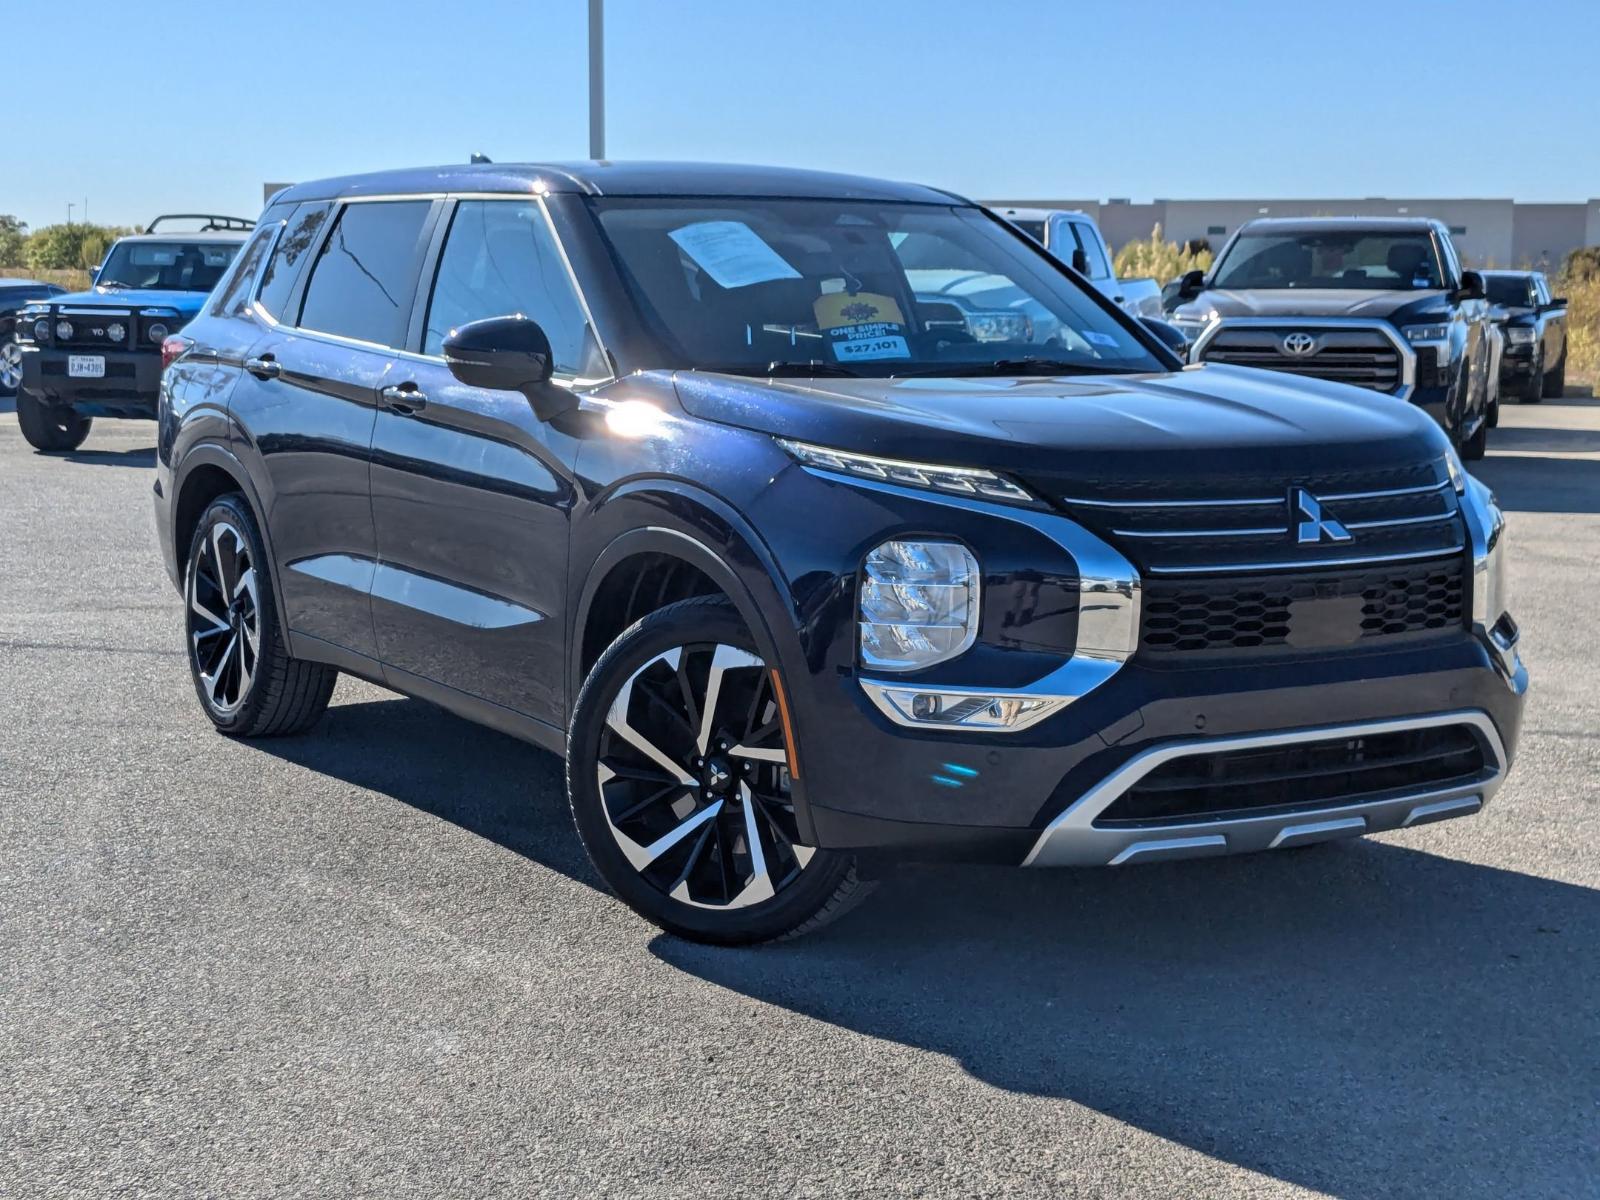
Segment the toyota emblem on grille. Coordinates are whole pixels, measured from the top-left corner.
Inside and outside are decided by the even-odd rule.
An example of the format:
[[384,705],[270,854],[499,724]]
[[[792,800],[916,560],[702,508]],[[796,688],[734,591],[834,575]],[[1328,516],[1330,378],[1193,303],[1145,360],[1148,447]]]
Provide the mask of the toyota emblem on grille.
[[1304,357],[1315,353],[1319,347],[1315,336],[1305,332],[1297,331],[1285,335],[1280,339],[1279,346],[1280,351],[1286,355],[1294,357]]
[[1296,487],[1291,490],[1290,502],[1298,514],[1291,520],[1291,531],[1295,534],[1297,543],[1303,545],[1318,544],[1325,539],[1335,543],[1352,541],[1351,535],[1342,524],[1331,516],[1324,513],[1321,502],[1305,488]]

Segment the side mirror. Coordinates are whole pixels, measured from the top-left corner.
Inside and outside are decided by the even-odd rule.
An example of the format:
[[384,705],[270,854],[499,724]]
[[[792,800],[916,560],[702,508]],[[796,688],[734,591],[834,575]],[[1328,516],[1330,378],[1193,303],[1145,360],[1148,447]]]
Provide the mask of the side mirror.
[[446,365],[457,380],[471,387],[521,392],[528,400],[538,420],[547,421],[577,405],[571,392],[550,383],[554,361],[547,336],[537,322],[523,316],[514,315],[475,320],[451,332],[442,344]]
[[1089,266],[1086,253],[1082,247],[1075,247],[1071,254],[1070,261],[1072,268],[1079,273],[1087,275],[1089,270]]
[[1568,305],[1568,300],[1564,297],[1554,297],[1544,306],[1546,310],[1566,309]]
[[1486,298],[1486,292],[1484,278],[1478,272],[1469,270],[1462,273],[1460,286],[1457,290],[1456,295],[1458,300],[1482,300]]
[[1191,270],[1182,276],[1179,282],[1178,295],[1181,299],[1191,299],[1205,290],[1206,286],[1204,272],[1199,270]]
[[1140,322],[1148,332],[1152,334],[1181,359],[1187,360],[1189,343],[1187,336],[1177,327],[1165,321],[1151,317],[1139,317]]

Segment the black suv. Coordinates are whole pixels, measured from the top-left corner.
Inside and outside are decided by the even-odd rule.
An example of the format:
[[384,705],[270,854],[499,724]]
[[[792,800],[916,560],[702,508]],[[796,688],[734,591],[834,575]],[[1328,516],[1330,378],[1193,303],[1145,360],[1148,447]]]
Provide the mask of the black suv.
[[[1030,240],[973,203],[930,188],[774,168],[590,164],[438,168],[306,183],[278,195],[206,310],[182,334],[163,379],[155,505],[165,562],[185,597],[187,651],[202,709],[223,733],[256,737],[307,730],[345,670],[564,754],[573,817],[598,872],[629,905],[668,930],[713,942],[759,941],[816,926],[859,895],[858,860],[929,855],[1040,865],[1113,864],[1287,847],[1477,812],[1509,769],[1527,681],[1502,587],[1503,517],[1430,419],[1408,405],[1333,383],[1180,363],[1161,341]],[[983,277],[1006,320],[938,299],[951,272]]]
[[1192,338],[1192,361],[1258,367],[1352,384],[1405,399],[1431,413],[1468,460],[1483,456],[1489,427],[1491,351],[1490,314],[1481,274],[1463,269],[1446,226],[1434,220],[1415,218],[1265,218],[1246,223],[1229,239],[1210,271],[1186,275],[1169,309],[1171,321]]
[[1523,403],[1537,403],[1544,398],[1560,397],[1564,393],[1567,355],[1567,300],[1553,296],[1544,273],[1532,271],[1491,270],[1483,272],[1488,300],[1493,306],[1492,319],[1499,325],[1505,343],[1500,363],[1501,387],[1511,389]]

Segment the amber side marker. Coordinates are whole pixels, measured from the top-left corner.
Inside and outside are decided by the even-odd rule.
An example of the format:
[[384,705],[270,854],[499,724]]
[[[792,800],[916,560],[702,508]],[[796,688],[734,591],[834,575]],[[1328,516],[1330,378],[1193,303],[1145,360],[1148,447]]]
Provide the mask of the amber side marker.
[[790,713],[784,689],[779,671],[774,667],[770,672],[784,737],[787,762],[791,777],[795,779],[799,778],[796,744]]

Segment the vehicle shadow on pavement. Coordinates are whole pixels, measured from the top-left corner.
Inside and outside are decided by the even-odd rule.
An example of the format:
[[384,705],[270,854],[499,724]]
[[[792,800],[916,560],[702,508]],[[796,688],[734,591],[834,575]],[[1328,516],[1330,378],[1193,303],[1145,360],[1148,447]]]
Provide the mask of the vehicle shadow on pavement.
[[1219,1159],[1340,1197],[1589,1195],[1600,1176],[1600,954],[1600,892],[1367,841],[1278,855],[1084,872],[933,868],[908,869],[836,926],[787,946],[743,951],[717,950],[661,936],[651,946],[661,960],[724,988],[866,1035],[949,1056],[975,1077],[1011,1091],[1072,1101]]
[[69,452],[55,456],[66,462],[81,465],[95,465],[151,468],[156,464],[156,452],[153,446],[113,451],[80,450]]
[[[1471,465],[1470,472],[1491,488],[1501,506],[1508,511],[1559,513],[1600,513],[1600,460],[1553,457],[1541,455],[1511,456],[1492,456]],[[1542,434],[1594,437],[1598,435],[1558,430],[1537,430]]]
[[303,737],[254,740],[250,746],[314,771],[387,796],[464,829],[586,885],[600,887],[573,829],[566,803],[562,762],[555,755],[452,715],[421,700],[397,697],[392,699],[331,705],[312,733]]

